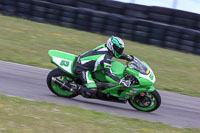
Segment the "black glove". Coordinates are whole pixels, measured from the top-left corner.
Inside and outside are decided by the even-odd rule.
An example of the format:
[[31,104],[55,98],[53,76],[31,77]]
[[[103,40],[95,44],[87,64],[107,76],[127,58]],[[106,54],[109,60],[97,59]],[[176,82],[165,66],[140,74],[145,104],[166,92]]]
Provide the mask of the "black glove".
[[133,61],[134,60],[134,56],[130,55],[127,55],[126,58],[127,61]]
[[123,78],[122,78],[119,83],[119,85],[122,85],[126,87],[130,87],[131,83],[131,81],[130,80],[126,80]]

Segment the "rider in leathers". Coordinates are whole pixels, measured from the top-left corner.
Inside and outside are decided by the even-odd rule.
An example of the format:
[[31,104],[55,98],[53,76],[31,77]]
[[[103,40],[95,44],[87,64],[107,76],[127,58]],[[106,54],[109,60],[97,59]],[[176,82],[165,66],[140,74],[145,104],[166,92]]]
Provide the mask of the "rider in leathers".
[[83,82],[84,86],[81,87],[81,92],[83,96],[88,97],[95,97],[97,91],[97,87],[92,77],[91,72],[95,72],[95,71],[103,69],[105,74],[106,80],[112,83],[123,85],[127,87],[131,86],[130,85],[130,81],[124,80],[125,79],[120,79],[114,75],[112,74],[111,67],[111,61],[113,56],[120,59],[124,59],[128,61],[131,61],[133,58],[133,56],[123,54],[124,46],[124,42],[120,38],[112,36],[108,39],[106,44],[101,45],[92,50],[85,53],[79,56],[75,65],[74,71],[78,76],[81,80]]

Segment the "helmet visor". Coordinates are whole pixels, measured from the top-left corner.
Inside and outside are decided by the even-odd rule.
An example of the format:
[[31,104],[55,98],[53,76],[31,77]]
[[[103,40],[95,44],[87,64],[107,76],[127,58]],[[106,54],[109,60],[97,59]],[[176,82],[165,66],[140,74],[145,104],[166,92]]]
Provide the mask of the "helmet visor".
[[115,51],[116,51],[119,56],[122,55],[124,48],[122,47],[120,47],[116,45],[113,46],[113,47]]

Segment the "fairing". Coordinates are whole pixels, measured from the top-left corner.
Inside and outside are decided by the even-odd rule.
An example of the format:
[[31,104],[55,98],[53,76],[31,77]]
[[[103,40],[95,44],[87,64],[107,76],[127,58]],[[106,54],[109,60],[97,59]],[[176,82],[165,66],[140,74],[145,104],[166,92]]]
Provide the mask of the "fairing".
[[51,62],[56,65],[60,68],[64,70],[66,72],[72,75],[74,75],[73,70],[74,63],[76,62],[77,56],[72,54],[63,52],[56,50],[49,50],[49,52],[48,53],[51,59]]
[[[119,62],[115,61],[112,61],[112,63],[111,70],[114,75],[121,79],[122,78],[124,77],[125,66]],[[98,71],[94,73],[95,77],[98,81],[104,82],[108,82],[105,77],[104,72],[105,71],[102,70]]]

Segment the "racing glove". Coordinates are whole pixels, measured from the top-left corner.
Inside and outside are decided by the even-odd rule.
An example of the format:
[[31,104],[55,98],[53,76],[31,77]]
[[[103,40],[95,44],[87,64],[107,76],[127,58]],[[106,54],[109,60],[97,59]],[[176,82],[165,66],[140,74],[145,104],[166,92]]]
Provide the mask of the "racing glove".
[[126,87],[130,87],[131,83],[131,81],[130,80],[126,80],[123,78],[122,78],[119,83],[119,85],[122,85]]
[[129,61],[133,61],[134,60],[134,56],[130,55],[128,55],[122,54],[119,58],[119,59],[123,59]]
[[126,58],[127,61],[133,61],[134,60],[134,56],[132,55],[127,55]]

